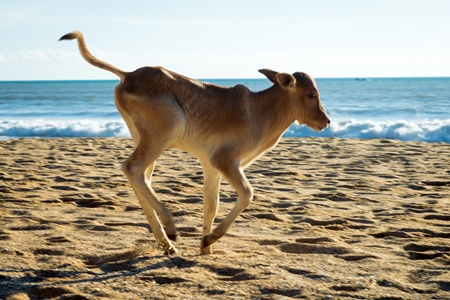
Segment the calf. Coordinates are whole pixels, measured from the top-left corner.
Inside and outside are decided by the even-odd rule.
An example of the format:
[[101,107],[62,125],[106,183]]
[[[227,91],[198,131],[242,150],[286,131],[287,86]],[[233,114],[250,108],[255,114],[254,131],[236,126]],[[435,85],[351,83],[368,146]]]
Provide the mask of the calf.
[[[307,125],[316,130],[323,130],[331,123],[320,101],[319,93],[314,79],[305,73],[297,72],[293,74],[281,73],[266,69],[258,70],[274,84],[270,88],[256,93],[241,84],[228,88],[197,81],[160,67],[144,67],[131,72],[126,72],[96,58],[88,51],[83,35],[79,32],[73,32],[62,36],[60,40],[78,40],[78,46],[82,56],[88,63],[111,72],[120,77],[120,82],[115,89],[115,105],[129,128],[136,147],[133,153],[122,165],[122,170],[128,178],[143,209],[157,241],[167,255],[178,252],[171,241],[175,241],[177,234],[172,215],[158,199],[150,183],[156,160],[167,148],[177,148],[185,150],[198,157],[203,168],[204,178],[204,221],[200,252],[204,254],[212,254],[211,245],[224,235],[237,217],[251,203],[253,196],[253,189],[242,170],[264,152],[277,144],[281,136],[294,121]],[[236,204],[224,220],[212,231],[212,226],[218,209],[219,199],[219,187],[222,175],[237,192],[238,199]]]

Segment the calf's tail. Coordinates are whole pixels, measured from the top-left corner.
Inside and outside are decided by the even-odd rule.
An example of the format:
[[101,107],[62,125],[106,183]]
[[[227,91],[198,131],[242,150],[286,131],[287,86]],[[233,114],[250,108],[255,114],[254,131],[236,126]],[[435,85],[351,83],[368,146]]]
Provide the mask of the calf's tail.
[[75,31],[62,36],[58,41],[67,40],[72,40],[77,39],[78,43],[78,47],[80,52],[82,56],[86,61],[92,65],[97,67],[111,72],[118,76],[119,78],[123,79],[127,73],[112,65],[106,62],[100,60],[95,57],[91,54],[87,48],[84,38],[81,32]]

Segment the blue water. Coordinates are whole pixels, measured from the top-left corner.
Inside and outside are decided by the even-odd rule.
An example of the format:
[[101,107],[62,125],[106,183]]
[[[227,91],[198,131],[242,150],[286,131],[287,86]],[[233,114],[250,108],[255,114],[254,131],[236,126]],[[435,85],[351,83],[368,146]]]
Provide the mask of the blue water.
[[[332,121],[331,126],[323,132],[316,132],[305,126],[293,124],[284,135],[288,137],[301,137],[310,136],[352,138],[382,138],[412,141],[439,142],[450,143],[450,78],[384,78],[362,79],[349,78],[347,79],[317,79],[322,101]],[[0,139],[23,137],[130,137],[129,133],[114,105],[113,90],[118,81],[37,81],[33,82],[0,82]],[[269,87],[271,83],[265,79],[230,79],[226,80],[204,80],[212,83],[225,86],[233,86],[238,83],[247,85],[251,90],[258,91]]]

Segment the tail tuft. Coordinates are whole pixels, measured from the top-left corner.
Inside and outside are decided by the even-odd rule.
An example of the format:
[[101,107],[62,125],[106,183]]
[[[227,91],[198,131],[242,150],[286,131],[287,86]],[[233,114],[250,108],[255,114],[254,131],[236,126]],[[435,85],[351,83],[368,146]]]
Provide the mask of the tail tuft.
[[79,32],[77,31],[76,31],[66,34],[59,39],[59,41],[68,40],[73,40],[78,38],[79,36]]

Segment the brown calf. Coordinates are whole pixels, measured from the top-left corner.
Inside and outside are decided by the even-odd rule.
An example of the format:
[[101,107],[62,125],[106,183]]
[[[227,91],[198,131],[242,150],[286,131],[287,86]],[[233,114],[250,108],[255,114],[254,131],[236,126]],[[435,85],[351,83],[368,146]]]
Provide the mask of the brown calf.
[[[121,80],[115,89],[115,102],[118,110],[128,126],[136,147],[131,156],[124,162],[122,169],[129,180],[144,211],[157,241],[167,254],[178,252],[170,240],[175,241],[177,234],[172,215],[158,199],[151,185],[151,179],[156,159],[168,148],[177,148],[185,150],[197,156],[202,164],[204,175],[204,218],[203,235],[200,249],[202,254],[212,254],[211,245],[225,234],[238,215],[252,202],[253,190],[242,170],[265,151],[275,146],[286,129],[295,121],[317,130],[323,130],[329,125],[330,121],[320,101],[319,93],[314,79],[304,73],[297,72],[293,74],[281,73],[266,69],[258,70],[274,84],[266,90],[255,93],[242,85],[226,88],[194,80],[160,67],[142,67],[133,72],[125,72],[92,56],[86,46],[83,35],[79,32],[73,32],[63,36],[60,40],[68,40],[77,39],[80,53],[88,63],[116,74]],[[225,219],[212,231],[212,226],[218,209],[219,199],[219,187],[222,175],[238,193],[237,203]]]

